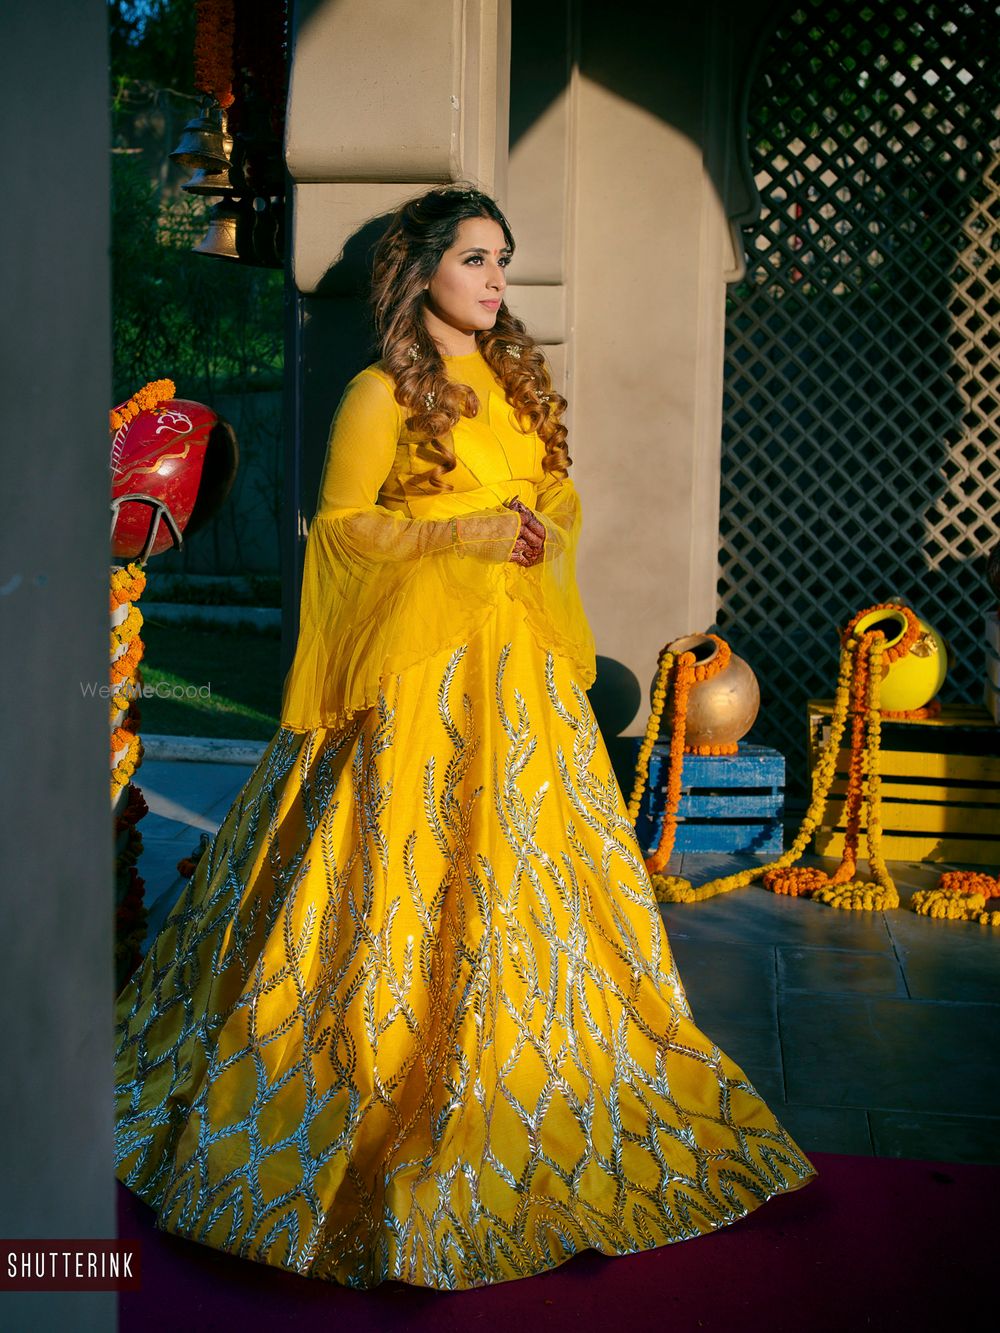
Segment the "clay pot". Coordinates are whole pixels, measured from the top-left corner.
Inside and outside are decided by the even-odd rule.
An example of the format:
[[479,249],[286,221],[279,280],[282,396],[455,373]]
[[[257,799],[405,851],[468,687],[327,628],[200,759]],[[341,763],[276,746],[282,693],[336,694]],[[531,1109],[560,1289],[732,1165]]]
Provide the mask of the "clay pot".
[[[688,697],[685,739],[686,746],[728,745],[737,742],[750,731],[758,714],[760,701],[759,686],[754,672],[742,658],[733,653],[729,662],[722,671],[706,680],[694,683]],[[708,664],[719,654],[718,646],[710,636],[695,633],[678,639],[667,645],[671,653],[693,652],[698,665]],[[670,705],[669,700],[661,724],[661,738],[666,739],[670,733]]]
[[[879,706],[884,711],[909,711],[922,708],[934,698],[944,681],[948,665],[947,646],[942,636],[918,616],[920,635],[908,653],[890,663],[884,663]],[[877,628],[885,634],[885,648],[897,645],[906,633],[907,621],[903,612],[887,608],[875,608],[858,622],[854,633],[859,637],[863,632]]]

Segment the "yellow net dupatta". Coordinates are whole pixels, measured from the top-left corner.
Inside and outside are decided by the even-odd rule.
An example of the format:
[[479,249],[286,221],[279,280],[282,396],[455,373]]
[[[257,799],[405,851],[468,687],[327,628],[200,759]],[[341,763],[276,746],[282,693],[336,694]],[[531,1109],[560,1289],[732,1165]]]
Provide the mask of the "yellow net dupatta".
[[378,505],[317,513],[310,526],[305,550],[299,633],[294,660],[284,683],[280,725],[296,731],[343,726],[354,714],[375,705],[381,680],[388,674],[400,672],[452,644],[463,642],[481,627],[502,592],[506,566],[519,530],[518,515],[506,507],[438,519],[415,519]]
[[550,477],[539,487],[533,508],[546,529],[543,559],[530,568],[518,568],[507,584],[509,593],[524,604],[527,620],[540,646],[572,661],[586,689],[592,685],[596,676],[595,643],[580,597],[576,575],[576,554],[582,519],[579,496],[571,478]]

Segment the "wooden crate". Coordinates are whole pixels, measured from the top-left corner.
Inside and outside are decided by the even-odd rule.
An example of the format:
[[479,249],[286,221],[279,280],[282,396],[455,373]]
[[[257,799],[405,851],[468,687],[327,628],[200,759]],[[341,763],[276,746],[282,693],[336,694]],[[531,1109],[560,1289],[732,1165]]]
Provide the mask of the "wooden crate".
[[[684,756],[682,775],[682,789],[674,847],[675,853],[727,853],[750,852],[776,855],[782,851],[785,772],[785,758],[774,749],[741,742],[736,756]],[[645,853],[657,844],[662,828],[669,760],[669,743],[655,745],[650,760],[648,783],[637,821],[637,835]],[[636,757],[642,741],[635,739]]]
[[[1000,729],[983,708],[950,704],[936,718],[919,721],[882,721],[881,775],[883,850],[887,860],[950,862],[1000,866]],[[815,836],[815,851],[825,856],[840,856],[844,843],[843,806],[850,752],[842,748],[823,826]],[[832,701],[809,701],[808,710],[810,753],[813,765],[829,732]],[[866,809],[861,812],[862,830],[866,825]]]

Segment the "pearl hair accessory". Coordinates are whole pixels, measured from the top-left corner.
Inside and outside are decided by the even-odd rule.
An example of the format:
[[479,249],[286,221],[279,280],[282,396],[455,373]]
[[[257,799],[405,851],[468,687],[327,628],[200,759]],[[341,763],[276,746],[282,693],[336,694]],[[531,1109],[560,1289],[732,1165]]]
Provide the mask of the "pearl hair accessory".
[[424,402],[425,406],[428,410],[434,407],[436,399],[433,392],[429,392],[424,395]]
[[522,354],[522,350],[520,346],[516,344],[507,344],[505,348],[507,354],[514,359],[519,360]]
[[420,352],[419,349],[419,344],[415,342],[408,349],[407,354],[410,359],[415,362],[419,359]]

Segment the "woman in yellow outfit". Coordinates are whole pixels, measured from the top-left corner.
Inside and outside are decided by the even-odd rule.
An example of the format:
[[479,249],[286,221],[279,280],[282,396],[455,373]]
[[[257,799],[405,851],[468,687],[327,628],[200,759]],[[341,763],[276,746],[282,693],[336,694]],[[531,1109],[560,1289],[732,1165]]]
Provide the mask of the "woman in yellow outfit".
[[350,382],[336,415],[307,544],[297,654],[285,683],[280,726],[117,1005],[117,1176],[156,1210],[158,1227],[240,1256],[359,1288],[392,1279],[434,1288],[465,1288],[537,1274],[590,1247],[611,1256],[687,1239],[731,1223],[776,1194],[804,1185],[814,1170],[739,1069],[694,1023],[620,789],[585,692],[595,679],[594,645],[578,596],[573,563],[580,523],[562,412],[540,352],[502,302],[513,237],[495,202],[475,190],[437,189],[401,208],[376,251],[373,304],[383,359]]

